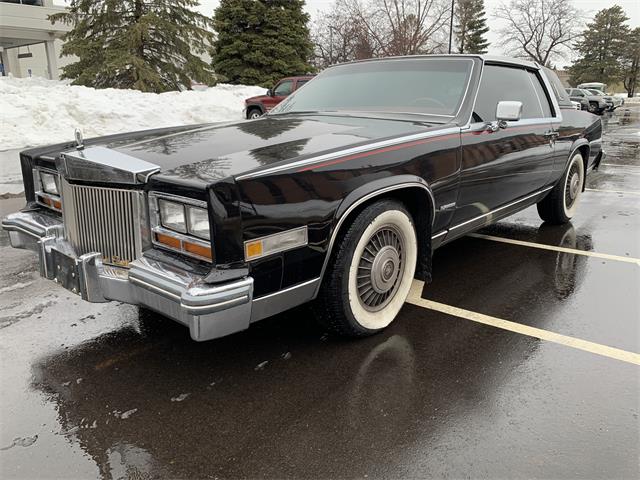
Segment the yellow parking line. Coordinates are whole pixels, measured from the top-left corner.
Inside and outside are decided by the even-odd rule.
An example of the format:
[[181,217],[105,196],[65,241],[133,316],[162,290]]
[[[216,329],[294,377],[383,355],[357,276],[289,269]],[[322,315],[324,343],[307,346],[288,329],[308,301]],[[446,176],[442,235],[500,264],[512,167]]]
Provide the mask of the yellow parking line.
[[588,188],[584,189],[587,191],[594,192],[611,193],[616,194],[625,194],[636,195],[640,195],[640,191],[625,191],[609,190],[599,189]]
[[627,257],[601,253],[550,245],[536,243],[512,239],[476,233],[471,233],[466,236],[482,239],[528,247],[561,252],[581,255],[610,260],[635,264],[640,266],[640,260],[632,257]]
[[421,298],[424,285],[422,281],[414,280],[408,297],[407,303],[486,325],[544,340],[576,349],[640,366],[640,354],[619,349],[533,327],[475,312]]

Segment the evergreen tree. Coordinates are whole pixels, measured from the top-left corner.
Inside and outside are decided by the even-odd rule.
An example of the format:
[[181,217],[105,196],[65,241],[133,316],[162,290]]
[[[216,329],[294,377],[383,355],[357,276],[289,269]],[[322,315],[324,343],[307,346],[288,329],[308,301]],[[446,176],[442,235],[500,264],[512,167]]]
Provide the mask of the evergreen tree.
[[217,33],[217,38],[213,54],[213,65],[216,73],[225,77],[225,81],[237,84],[260,85],[270,88],[280,77],[309,73],[312,69],[310,62],[313,56],[313,47],[308,26],[309,16],[303,10],[305,0],[222,0],[214,15],[214,27]]
[[570,78],[570,84],[575,85],[587,82],[596,82],[608,83],[615,81],[621,77],[621,58],[625,50],[629,29],[625,24],[628,19],[623,9],[616,5],[610,8],[599,11],[596,15],[593,22],[588,24],[580,40],[576,43],[575,47],[580,56],[569,68]]
[[211,28],[211,20],[193,10],[200,2],[192,0],[72,0],[67,11],[49,16],[52,22],[60,21],[72,25],[72,30],[65,35],[62,55],[75,55],[79,60],[63,67],[63,78],[73,79],[75,84],[103,88],[130,88],[148,92],[159,92],[176,90],[182,87],[191,88],[192,81],[214,84],[215,78],[212,68],[198,56],[208,51],[214,38]]
[[458,0],[455,11],[456,25],[454,30],[458,46],[459,53],[463,53],[482,54],[486,53],[489,44],[484,35],[490,30],[486,23],[484,4],[484,0]]

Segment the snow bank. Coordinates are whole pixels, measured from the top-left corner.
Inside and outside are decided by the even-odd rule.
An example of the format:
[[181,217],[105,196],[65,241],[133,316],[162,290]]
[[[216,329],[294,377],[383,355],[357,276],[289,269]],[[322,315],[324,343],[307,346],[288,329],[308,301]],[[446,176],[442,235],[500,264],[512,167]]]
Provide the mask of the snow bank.
[[82,128],[85,138],[102,135],[158,127],[235,120],[240,120],[244,98],[265,93],[265,89],[258,87],[238,86],[222,84],[215,87],[196,91],[172,92],[157,94],[129,90],[107,89],[98,90],[91,88],[70,85],[66,82],[34,78],[21,79],[9,77],[0,77],[0,151],[72,140],[75,127]]

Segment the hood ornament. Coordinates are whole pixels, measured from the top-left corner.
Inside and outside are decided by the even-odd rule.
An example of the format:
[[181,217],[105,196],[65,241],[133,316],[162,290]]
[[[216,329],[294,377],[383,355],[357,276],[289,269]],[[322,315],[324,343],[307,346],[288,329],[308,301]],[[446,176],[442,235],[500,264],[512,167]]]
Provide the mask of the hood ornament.
[[80,128],[76,128],[74,133],[76,145],[77,150],[83,150],[84,148],[84,142],[82,130]]

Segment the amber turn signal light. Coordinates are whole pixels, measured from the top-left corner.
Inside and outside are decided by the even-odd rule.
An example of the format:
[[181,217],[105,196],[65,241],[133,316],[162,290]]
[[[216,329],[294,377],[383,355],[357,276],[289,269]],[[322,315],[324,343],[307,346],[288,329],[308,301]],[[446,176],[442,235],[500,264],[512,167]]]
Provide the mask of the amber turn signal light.
[[167,246],[180,250],[181,248],[181,241],[178,239],[172,236],[159,233],[156,233],[156,241]]
[[173,236],[164,234],[159,232],[155,232],[155,239],[157,243],[166,246],[173,250],[184,252],[207,260],[212,261],[212,248],[184,239],[177,238]]
[[207,259],[212,260],[212,255],[211,248],[204,247],[204,246],[193,243],[187,241],[183,241],[183,249],[187,252],[194,254]]
[[58,200],[53,199],[47,196],[38,195],[38,199],[41,203],[46,205],[56,210],[61,211],[62,209],[62,205],[60,201]]

